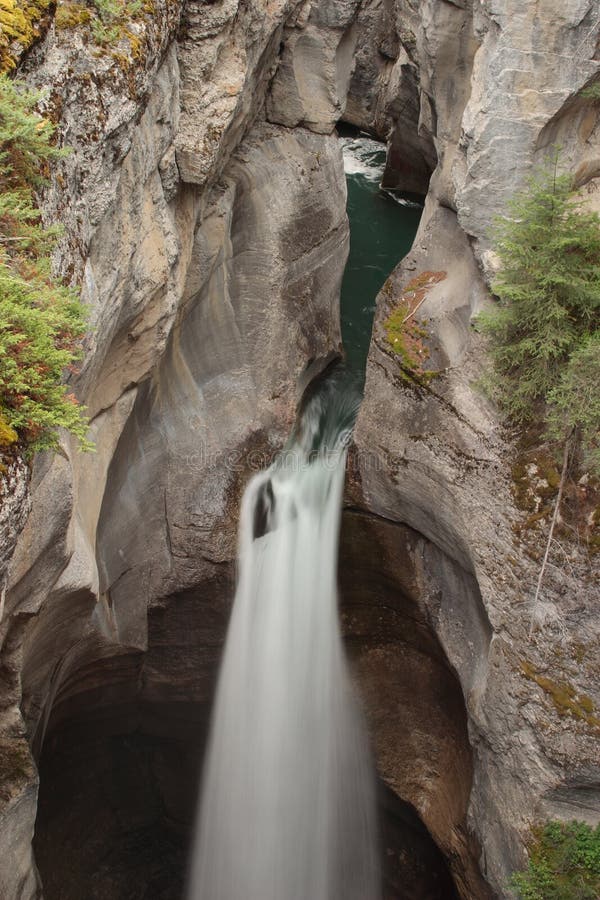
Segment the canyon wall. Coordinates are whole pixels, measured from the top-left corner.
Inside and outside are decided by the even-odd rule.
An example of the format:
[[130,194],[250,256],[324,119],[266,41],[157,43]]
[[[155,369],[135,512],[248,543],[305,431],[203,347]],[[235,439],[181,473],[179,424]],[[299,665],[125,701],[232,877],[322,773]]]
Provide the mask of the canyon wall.
[[[564,714],[535,680],[539,672],[597,703],[597,588],[581,553],[549,577],[543,605],[547,623],[526,640],[539,562],[512,529],[519,519],[511,488],[511,448],[492,408],[474,388],[483,354],[471,317],[490,301],[486,280],[494,268],[488,225],[554,142],[585,193],[593,193],[598,172],[598,105],[580,93],[597,75],[598,3],[593,0],[539,6],[472,0],[301,0],[163,2],[134,25],[138,54],[126,35],[113,50],[95,48],[85,27],[61,29],[53,21],[19,66],[31,84],[52,86],[45,106],[74,152],[61,162],[45,198],[45,215],[66,225],[56,259],[56,268],[81,285],[91,324],[82,365],[71,385],[89,409],[95,454],[83,454],[65,437],[60,454],[36,457],[28,496],[26,473],[11,473],[4,510],[8,546],[25,522],[13,557],[1,621],[0,716],[0,846],[15,865],[0,868],[0,889],[8,899],[28,900],[41,894],[31,848],[39,784],[34,760],[55,731],[89,712],[109,720],[111,708],[154,710],[152,728],[174,703],[208,705],[232,590],[238,503],[247,476],[282,446],[293,418],[298,381],[309,363],[340,349],[338,295],[348,244],[342,160],[333,129],[341,117],[389,142],[386,184],[428,194],[416,245],[380,294],[363,403],[356,431],[356,468],[350,484],[348,529],[355,547],[376,545],[382,557],[381,572],[359,571],[343,590],[345,625],[371,722],[381,776],[416,809],[448,860],[462,897],[488,896],[479,867],[498,896],[507,896],[507,876],[522,860],[530,823],[556,814],[598,821],[600,802],[596,733],[587,720]],[[423,304],[445,375],[426,390],[406,385],[386,345],[382,322],[410,278],[429,270],[446,272]],[[423,709],[441,717],[445,705],[456,711],[444,731],[427,722]],[[397,616],[383,635],[372,616],[377,605]],[[405,684],[422,693],[422,704],[409,703]],[[421,662],[403,664],[409,645]]]
[[[497,263],[490,249],[490,225],[532,170],[559,144],[561,169],[572,173],[584,199],[597,202],[599,106],[581,92],[598,78],[599,4],[423,3],[387,4],[383,20],[368,4],[359,14],[370,49],[358,54],[348,107],[352,121],[389,139],[387,182],[417,191],[431,174],[424,213],[412,250],[388,281],[379,296],[364,399],[355,434],[359,464],[356,505],[392,524],[409,526],[431,542],[419,554],[425,583],[420,599],[460,680],[468,714],[474,771],[468,821],[481,842],[481,869],[500,897],[506,895],[509,873],[525,861],[522,841],[532,824],[555,816],[597,822],[600,812],[597,720],[578,705],[598,709],[598,565],[574,536],[553,547],[539,605],[532,609],[547,531],[527,524],[527,514],[540,508],[547,484],[542,464],[530,463],[526,512],[514,481],[519,454],[478,385],[484,359],[483,342],[473,325],[473,316],[491,302],[486,283]],[[423,271],[443,274],[426,295],[419,312],[429,334],[426,341],[439,376],[426,387],[407,383],[390,348],[383,324],[390,311]],[[416,803],[426,822],[431,815],[424,792]],[[403,114],[408,114],[413,127],[408,134]],[[559,696],[575,698],[572,710]]]
[[[13,557],[2,623],[2,769],[4,780],[1,842],[13,865],[0,871],[1,894],[13,898],[38,896],[31,852],[37,785],[28,742],[38,755],[51,717],[101,683],[128,692],[129,661],[147,648],[148,609],[174,591],[206,583],[209,603],[225,577],[228,590],[220,603],[229,604],[239,499],[245,480],[284,440],[294,415],[297,379],[310,361],[340,349],[338,294],[349,241],[342,158],[331,128],[293,130],[264,121],[265,93],[276,64],[284,26],[292,28],[300,3],[247,4],[168,4],[146,19],[143,57],[121,61],[115,52],[97,50],[82,29],[61,30],[53,24],[22,66],[32,83],[53,86],[47,101],[73,151],[60,167],[46,198],[46,215],[60,218],[66,226],[56,265],[82,283],[91,326],[81,370],[71,385],[90,412],[95,453],[83,454],[65,437],[61,453],[36,457],[31,478],[31,511]],[[332,31],[341,40],[343,22]]]

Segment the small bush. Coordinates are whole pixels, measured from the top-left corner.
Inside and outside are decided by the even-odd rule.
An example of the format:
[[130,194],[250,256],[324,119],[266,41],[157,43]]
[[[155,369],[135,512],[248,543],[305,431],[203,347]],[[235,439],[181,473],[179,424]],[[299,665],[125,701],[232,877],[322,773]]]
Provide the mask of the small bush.
[[127,39],[134,51],[137,38],[127,27],[132,20],[141,18],[144,14],[150,12],[150,7],[141,0],[92,0],[89,7],[83,6],[76,0],[61,0],[56,12],[55,21],[58,29],[72,28],[82,25],[88,25],[94,42],[101,47],[108,47],[117,43],[123,38]]
[[548,393],[548,410],[547,415],[549,435],[556,440],[561,440],[565,433],[578,431],[584,456],[583,465],[592,470],[600,473],[600,330],[583,338],[579,347],[573,351],[555,386]]
[[521,900],[596,900],[600,895],[600,825],[594,829],[584,823],[574,821],[569,823],[553,821],[534,831],[534,837],[529,850],[529,862],[527,870],[515,874],[511,880],[511,886]]
[[590,100],[600,100],[600,82],[595,82],[580,91],[580,95],[582,98]]

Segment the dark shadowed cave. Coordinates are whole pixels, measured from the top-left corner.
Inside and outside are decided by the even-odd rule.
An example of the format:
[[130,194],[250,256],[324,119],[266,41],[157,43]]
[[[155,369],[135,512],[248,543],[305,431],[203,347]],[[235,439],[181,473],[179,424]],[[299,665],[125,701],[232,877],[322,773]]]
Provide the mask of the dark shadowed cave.
[[[34,849],[47,900],[180,900],[183,896],[187,855],[209,712],[233,588],[232,570],[224,565],[221,577],[176,596],[149,612],[149,651],[104,659],[89,654],[79,668],[73,669],[58,688],[40,759],[40,798]],[[343,519],[340,567],[343,624],[348,651],[373,733],[380,774],[379,801],[385,900],[450,900],[453,896],[486,897],[465,823],[471,782],[471,758],[462,693],[420,602],[414,562],[423,539],[410,530],[349,509]],[[426,808],[423,820],[416,813]]]

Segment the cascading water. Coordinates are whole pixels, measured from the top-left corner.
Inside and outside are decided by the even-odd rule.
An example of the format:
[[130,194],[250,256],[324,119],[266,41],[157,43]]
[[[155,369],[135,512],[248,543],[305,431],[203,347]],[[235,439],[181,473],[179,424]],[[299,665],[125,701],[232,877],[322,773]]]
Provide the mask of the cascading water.
[[187,900],[376,900],[380,897],[373,773],[362,718],[352,695],[338,622],[336,578],[338,538],[347,442],[359,404],[358,392],[343,386],[344,379],[336,373],[321,382],[306,402],[286,451],[268,470],[255,476],[246,489],[241,511],[238,585],[222,664],[205,767],[202,799]]

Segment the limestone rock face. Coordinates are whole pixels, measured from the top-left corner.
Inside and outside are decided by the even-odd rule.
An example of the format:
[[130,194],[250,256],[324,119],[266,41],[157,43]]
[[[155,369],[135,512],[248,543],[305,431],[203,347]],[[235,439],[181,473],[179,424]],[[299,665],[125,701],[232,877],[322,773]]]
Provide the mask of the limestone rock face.
[[485,6],[473,5],[473,29],[480,45],[473,61],[473,88],[462,119],[461,151],[452,174],[461,226],[485,247],[494,212],[503,208],[508,198],[522,183],[530,161],[541,162],[556,144],[562,146],[563,160],[561,165],[572,170],[582,182],[598,175],[598,109],[580,93],[597,73],[598,5],[592,0],[573,0],[564,4],[549,4],[542,16],[530,5],[495,2]]
[[29,469],[24,460],[17,458],[10,462],[0,482],[0,583],[5,590],[8,565],[12,556],[17,539],[27,519],[30,509],[28,488],[29,484]]
[[[353,459],[350,496],[353,506],[344,514],[340,555],[341,610],[345,637],[371,727],[379,772],[384,782],[416,809],[447,861],[459,896],[485,899],[491,896],[479,870],[477,838],[468,824],[468,808],[473,785],[473,766],[462,690],[444,650],[449,632],[456,635],[455,645],[473,682],[489,647],[491,628],[481,604],[476,580],[416,531],[395,520],[385,518],[375,502],[361,510],[361,473],[377,460],[377,452],[359,445]],[[462,621],[458,624],[452,610],[461,604]],[[460,640],[469,631],[469,644]]]
[[195,0],[186,4],[183,13],[178,53],[181,67],[181,120],[176,139],[176,159],[183,181],[203,186],[221,169],[236,146],[263,102],[267,84],[274,71],[284,24],[301,6],[300,0],[279,0],[266,4],[259,0],[243,3],[238,0],[222,0],[216,3]]
[[[20,900],[37,896],[37,877],[31,851],[38,778],[25,737],[38,757],[51,722],[87,691],[135,691],[136,660],[147,647],[148,607],[175,590],[204,584],[207,603],[230,603],[238,503],[243,483],[283,442],[296,406],[296,379],[310,361],[340,348],[338,292],[349,243],[342,160],[336,138],[264,124],[261,111],[286,21],[299,4],[281,2],[275,5],[226,3],[188,5],[183,16],[175,3],[158,10],[145,36],[148,53],[124,74],[113,53],[95,52],[79,31],[49,30],[27,59],[24,72],[33,83],[54,85],[46,107],[59,117],[65,140],[74,146],[47,194],[45,211],[66,224],[56,266],[82,280],[83,299],[90,311],[91,326],[81,370],[71,384],[90,411],[95,453],[83,454],[66,438],[60,454],[37,456],[31,478],[31,510],[12,560],[9,589],[0,616],[1,673],[0,736],[3,758],[20,760],[18,772],[2,764],[2,839],[20,865],[0,866],[0,894]],[[2,527],[12,545],[23,523],[13,510],[28,511],[27,468],[17,469],[5,480]],[[196,91],[201,73],[235,103],[221,110],[213,92]],[[210,146],[190,140],[199,122],[208,129]]]
[[[598,568],[572,547],[565,565],[562,551],[553,551],[553,568],[546,578],[533,637],[528,634],[541,556],[518,538],[523,512],[515,507],[511,471],[515,451],[500,429],[494,412],[473,386],[481,371],[480,339],[468,327],[470,312],[485,301],[485,287],[454,212],[438,208],[420,237],[424,244],[409,255],[380,296],[368,366],[365,395],[355,433],[358,467],[355,507],[399,527],[407,526],[428,539],[418,553],[424,584],[420,595],[448,660],[459,679],[466,707],[473,760],[473,780],[468,813],[469,832],[479,837],[482,871],[499,896],[505,896],[508,877],[524,860],[522,841],[533,823],[557,816],[597,822],[600,811],[597,756],[598,730],[585,716],[573,717],[553,699],[557,684],[598,707],[597,663]],[[425,388],[407,384],[386,338],[383,321],[415,273],[432,268],[448,274],[430,293],[422,308],[435,350],[446,371]],[[435,805],[422,807],[422,819],[435,830]],[[467,885],[463,896],[474,896]],[[410,722],[408,709],[401,715]]]
[[[539,608],[531,610],[544,546],[541,534],[536,549],[522,536],[523,512],[516,507],[511,470],[516,450],[476,384],[484,354],[471,318],[491,301],[486,284],[493,261],[488,251],[490,223],[556,141],[564,146],[559,167],[573,172],[582,197],[593,204],[596,193],[598,108],[581,91],[599,72],[596,50],[600,24],[597,3],[578,2],[543,11],[517,3],[400,3],[386,9],[394,40],[384,43],[377,3],[361,13],[371,24],[364,34],[381,49],[377,64],[359,48],[348,108],[355,123],[388,138],[391,159],[403,146],[402,118],[396,125],[389,101],[394,69],[410,66],[414,90],[407,111],[419,134],[432,141],[436,157],[421,153],[433,170],[420,228],[412,250],[379,294],[363,404],[355,433],[359,471],[353,505],[398,527],[408,526],[429,540],[420,555],[429,586],[421,593],[449,662],[458,675],[465,700],[474,769],[467,821],[481,844],[480,867],[498,896],[507,896],[507,877],[524,863],[523,841],[533,823],[557,816],[599,822],[598,730],[589,716],[573,714],[557,698],[558,685],[598,709],[598,566],[574,545],[553,549]],[[405,381],[385,334],[384,320],[414,278],[432,270],[445,276],[427,292],[419,314],[427,329],[432,362],[441,374],[426,388]],[[409,159],[414,162],[414,131],[405,146]],[[431,807],[421,809],[425,823],[432,814]],[[528,637],[533,613],[536,627]]]
[[[597,704],[597,586],[585,560],[573,552],[567,568],[557,549],[544,594],[545,627],[526,640],[538,566],[515,537],[509,444],[489,404],[473,388],[483,354],[471,317],[488,303],[489,224],[535,163],[557,142],[585,197],[598,201],[598,104],[581,92],[597,78],[598,3],[594,0],[524,4],[515,0],[213,0],[159,0],[112,49],[98,49],[85,28],[59,29],[53,20],[20,65],[31,84],[52,86],[43,107],[74,151],[63,160],[44,199],[44,214],[65,224],[56,269],[80,285],[92,320],[81,370],[71,385],[90,410],[96,453],[82,456],[67,438],[60,454],[35,458],[28,499],[26,466],[17,463],[4,481],[0,527],[5,562],[21,529],[0,611],[0,854],[0,894],[8,900],[31,900],[41,894],[31,848],[38,792],[36,761],[49,748],[47,789],[41,776],[45,823],[58,813],[52,784],[86,746],[95,760],[85,784],[111,822],[94,837],[100,856],[118,844],[119,816],[94,779],[122,747],[132,773],[152,755],[153,793],[132,814],[145,820],[165,808],[170,822],[188,817],[191,800],[172,773],[180,761],[172,737],[195,734],[180,766],[189,784],[200,749],[232,592],[238,503],[245,480],[281,447],[293,416],[297,379],[309,362],[339,349],[338,292],[348,244],[343,173],[333,128],[340,117],[389,142],[385,185],[428,194],[414,249],[380,294],[348,498],[342,586],[344,626],[370,718],[380,774],[387,786],[412,804],[445,856],[461,897],[482,898],[507,895],[507,877],[524,859],[524,843],[531,821],[555,815],[599,820],[597,732],[553,703],[552,683]],[[383,320],[410,280],[426,270],[446,273],[422,303],[440,376],[427,389],[406,385],[385,339]],[[59,822],[55,842],[38,843],[39,864],[51,869],[55,849],[67,840]],[[80,900],[89,862],[82,858],[70,897]],[[60,897],[59,871],[47,890]],[[95,889],[116,884],[110,871]],[[357,567],[357,547],[369,560]]]
[[[265,126],[252,131],[229,162],[212,206],[208,206],[196,234],[180,317],[172,332],[167,350],[151,381],[138,393],[129,422],[114,453],[102,507],[97,538],[101,593],[110,595],[114,627],[128,644],[144,646],[147,601],[200,583],[207,566],[215,568],[235,557],[235,522],[231,499],[238,499],[243,476],[269,459],[259,444],[270,436],[274,450],[284,439],[282,424],[291,424],[296,382],[308,360],[339,348],[337,302],[348,237],[341,163],[337,140]],[[150,528],[139,531],[138,522],[149,522]]]
[[345,0],[322,4],[304,3],[293,21],[284,34],[283,50],[267,102],[267,113],[269,120],[290,127],[301,125],[317,132],[330,133],[344,113],[357,40],[357,30],[354,22],[359,4],[358,0]]
[[29,51],[18,72],[34,86],[44,89],[46,95],[41,111],[58,124],[61,142],[73,149],[56,170],[52,184],[45,197],[44,210],[48,220],[61,222],[66,229],[57,258],[57,267],[80,284],[91,239],[113,203],[120,178],[121,164],[129,152],[134,132],[154,86],[156,74],[161,67],[178,28],[182,4],[176,0],[158,0],[152,13],[129,23],[110,47],[96,45],[87,27],[63,27],[52,18],[42,39]]

